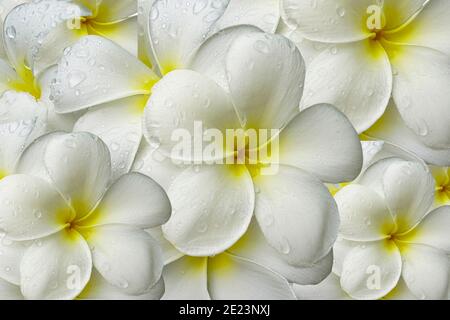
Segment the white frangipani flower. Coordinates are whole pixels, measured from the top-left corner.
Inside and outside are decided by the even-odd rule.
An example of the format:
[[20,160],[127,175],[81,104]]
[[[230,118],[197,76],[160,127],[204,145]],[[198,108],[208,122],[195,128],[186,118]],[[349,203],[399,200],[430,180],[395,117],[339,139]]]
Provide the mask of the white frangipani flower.
[[[340,283],[345,292],[355,299],[377,299],[394,294],[409,292],[418,299],[447,299],[450,267],[448,257],[450,250],[450,240],[448,231],[450,227],[450,207],[441,207],[429,212],[434,196],[434,181],[427,167],[421,163],[408,161],[393,157],[381,160],[372,165],[356,183],[345,187],[336,194],[335,198],[339,208],[341,219],[340,235],[342,239],[335,244],[335,272],[340,275]],[[401,280],[405,285],[402,290]]]
[[137,296],[163,294],[160,279],[163,263],[159,245],[142,229],[160,226],[169,218],[171,206],[163,189],[151,179],[138,173],[128,174],[112,182],[109,150],[99,138],[87,133],[66,134],[57,132],[43,136],[30,145],[20,158],[17,168],[18,174],[6,177],[0,181],[0,228],[4,230],[7,238],[16,242],[33,241],[30,247],[25,250],[20,261],[20,285],[22,294],[28,299],[69,299],[77,297],[85,288],[84,297],[96,297],[99,293],[92,293],[89,284],[93,265],[103,279],[98,280],[99,275],[94,275],[93,281],[101,288],[108,288],[107,282],[125,295]]
[[426,145],[436,148],[450,148],[450,127],[446,124],[450,119],[449,97],[450,75],[450,43],[448,36],[450,5],[447,0],[336,0],[282,0],[282,6],[285,22],[308,40],[331,44],[310,62],[306,78],[304,99],[301,104],[303,108],[319,103],[331,103],[347,114],[359,133],[370,128],[384,113],[392,93],[395,104],[404,122]]
[[[164,1],[147,2],[139,11],[139,17],[147,27],[140,27],[147,31],[143,36],[149,46],[144,52],[149,53],[141,61],[111,41],[97,36],[87,36],[65,50],[65,54],[59,64],[55,82],[52,88],[56,111],[62,113],[70,113],[91,108],[75,125],[74,131],[86,131],[98,135],[108,146],[111,152],[115,177],[127,172],[130,168],[142,138],[142,113],[154,85],[164,74],[176,68],[186,68],[198,70],[225,83],[224,74],[216,74],[217,70],[208,67],[218,58],[220,53],[225,51],[231,38],[242,33],[260,31],[256,27],[250,26],[235,28],[231,27],[219,33],[214,33],[221,28],[217,23],[229,10],[230,1],[185,1],[171,0]],[[264,0],[253,4],[254,11],[261,18],[269,13],[267,6],[272,0]],[[141,62],[151,61],[154,71]],[[277,22],[273,21],[271,25],[274,30]],[[255,16],[254,21],[261,21]],[[265,23],[266,28],[270,27]]]
[[[339,237],[334,245],[334,253],[335,260],[333,272],[328,275],[328,277],[318,284],[303,285],[298,283],[294,283],[293,287],[298,299],[303,300],[319,299],[326,300],[333,300],[352,299],[342,288],[339,275],[341,271],[342,258],[344,258],[348,250],[347,245],[349,241]],[[418,163],[425,167],[426,165],[422,160],[413,154],[399,147],[383,141],[361,141],[364,156],[363,167],[360,175],[353,183],[357,184],[359,179],[364,179],[364,175],[366,170],[371,168],[376,162],[387,159],[396,159]],[[381,299],[392,299],[396,300],[403,299],[417,299],[407,287],[401,278],[396,287]],[[349,184],[340,184],[338,185],[329,185],[330,191],[334,194]],[[440,169],[438,172],[441,173]]]
[[[210,128],[216,128],[224,134],[225,129],[280,129],[280,170],[272,175],[261,175],[266,163],[260,162],[254,165],[222,165],[218,164],[195,166],[190,166],[175,177],[167,189],[173,205],[173,214],[168,223],[163,226],[164,236],[180,251],[191,256],[210,256],[223,252],[232,246],[247,230],[254,212],[267,241],[291,265],[297,267],[312,266],[327,255],[335,238],[338,223],[333,199],[320,180],[337,183],[354,179],[359,173],[362,161],[361,148],[357,135],[349,122],[340,112],[328,105],[318,105],[299,114],[298,105],[302,94],[303,62],[301,55],[292,43],[284,37],[257,32],[253,32],[233,37],[221,57],[212,68],[219,74],[227,74],[229,81],[222,85],[229,90],[231,95],[210,79],[194,71],[179,70],[169,73],[153,88],[151,97],[145,111],[145,135],[150,144],[157,145],[159,152],[168,157],[173,157],[172,149],[177,143],[171,140],[172,133],[179,127],[195,136],[194,122],[202,120],[206,132]],[[198,154],[191,154],[181,160],[191,163],[198,162]],[[222,155],[234,156],[237,151],[224,149]]]
[[131,0],[74,0],[70,1],[42,0],[23,4],[16,7],[9,13],[4,22],[5,35],[4,36],[6,53],[16,66],[27,67],[37,74],[56,63],[62,54],[63,50],[85,35],[91,34],[104,36],[113,39],[133,53],[137,53],[137,40],[136,36],[137,22],[137,0]]

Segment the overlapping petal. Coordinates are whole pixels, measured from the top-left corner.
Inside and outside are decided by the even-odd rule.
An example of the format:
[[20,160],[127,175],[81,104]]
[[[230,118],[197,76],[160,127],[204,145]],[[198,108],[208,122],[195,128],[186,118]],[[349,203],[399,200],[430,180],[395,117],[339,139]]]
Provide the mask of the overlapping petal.
[[73,215],[73,213],[59,193],[48,183],[41,179],[26,175],[13,175],[6,177],[0,181],[0,200],[1,205],[0,216],[0,228],[4,230],[9,238],[16,240],[33,240],[50,235],[64,228],[66,223]]
[[[204,161],[219,160],[225,158],[228,151],[224,151],[224,137],[227,129],[236,129],[241,127],[240,123],[230,98],[218,84],[196,72],[185,70],[177,70],[167,75],[153,88],[152,95],[145,110],[144,127],[144,135],[149,143],[158,147],[163,154],[173,159],[198,163]],[[218,154],[204,154],[203,149],[195,146],[207,135],[218,131],[223,135],[221,139],[212,139],[208,144],[215,145],[214,149],[219,150]]]
[[402,271],[402,259],[399,251],[393,244],[386,248],[386,244],[382,241],[376,241],[359,246],[350,251],[343,262],[343,268],[341,276],[341,287],[352,297],[358,299],[378,299],[386,295],[396,286]]
[[155,240],[147,233],[134,227],[123,225],[106,225],[87,229],[83,229],[82,233],[91,247],[93,263],[95,267],[104,278],[111,284],[128,294],[137,295],[145,294],[149,290],[158,282],[161,276],[163,264],[161,250]]
[[122,224],[129,225],[141,228],[150,228],[162,225],[168,220],[171,212],[171,205],[165,191],[155,182],[149,178],[139,173],[130,173],[119,178],[115,183],[111,185],[94,212],[82,222],[83,225],[90,226],[96,226],[110,224]]
[[57,300],[66,299],[74,299],[83,289],[91,276],[92,260],[91,253],[87,244],[80,234],[75,231],[61,231],[51,236],[34,243],[25,253],[20,265],[21,277],[21,290],[25,298],[30,299],[53,299]]
[[[304,62],[299,51],[291,41],[281,36],[261,33],[250,33],[236,38],[232,44],[227,55],[226,62],[227,73],[231,95],[243,125],[248,128],[267,129],[282,129],[298,112],[298,107],[302,95],[305,70]],[[267,78],[267,74],[272,75]]]
[[52,182],[57,189],[73,207],[79,218],[89,214],[104,194],[110,182],[111,176],[111,163],[109,151],[104,143],[97,137],[88,133],[73,133],[54,137],[48,144],[45,153],[44,162],[49,176]]
[[280,158],[281,163],[297,167],[312,173],[325,182],[331,182],[338,183],[352,180],[359,174],[362,164],[362,157],[361,146],[357,134],[346,117],[332,106],[323,104],[314,106],[303,111],[292,120],[280,134],[279,146]]

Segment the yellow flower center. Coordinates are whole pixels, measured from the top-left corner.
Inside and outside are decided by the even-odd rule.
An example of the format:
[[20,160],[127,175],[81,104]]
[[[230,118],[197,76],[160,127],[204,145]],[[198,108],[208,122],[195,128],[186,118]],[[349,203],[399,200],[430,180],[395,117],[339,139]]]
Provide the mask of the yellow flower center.
[[34,76],[31,70],[27,66],[23,66],[22,68],[17,70],[20,80],[15,81],[11,80],[9,83],[9,85],[13,90],[21,92],[26,92],[33,96],[38,101],[41,97],[41,89]]
[[8,174],[6,170],[2,169],[0,169],[0,180],[7,176],[8,176]]

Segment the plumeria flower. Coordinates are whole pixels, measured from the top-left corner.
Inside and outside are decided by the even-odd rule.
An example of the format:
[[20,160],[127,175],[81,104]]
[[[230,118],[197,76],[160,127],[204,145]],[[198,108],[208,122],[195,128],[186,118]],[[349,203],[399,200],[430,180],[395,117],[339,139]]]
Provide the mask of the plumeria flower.
[[[187,255],[203,257],[217,255],[232,247],[247,231],[254,213],[267,243],[274,248],[283,260],[294,267],[312,266],[329,254],[336,235],[338,223],[335,202],[321,181],[334,182],[352,181],[359,173],[362,161],[361,146],[355,131],[345,116],[329,105],[318,105],[299,114],[298,106],[302,93],[302,81],[304,74],[304,64],[300,53],[290,41],[281,36],[258,32],[252,32],[235,37],[227,50],[214,66],[215,70],[225,69],[228,81],[225,85],[229,92],[212,80],[195,71],[177,70],[168,74],[153,87],[152,95],[145,110],[145,135],[150,145],[156,146],[159,152],[177,162],[193,164],[176,176],[167,189],[173,206],[172,218],[163,226],[164,236],[180,251]],[[279,170],[270,175],[261,174],[268,162],[259,162],[255,164],[220,164],[199,159],[197,154],[188,154],[180,160],[172,151],[177,143],[171,139],[173,132],[180,128],[195,137],[195,124],[200,120],[206,130],[200,132],[200,136],[215,128],[225,136],[226,129],[280,129],[279,138],[280,153]],[[242,150],[224,148],[220,155],[228,158],[240,154],[247,154],[251,152],[245,145]],[[257,145],[259,151],[268,145]]]
[[137,0],[123,0],[119,1],[111,0],[76,0],[70,1],[42,0],[23,4],[16,7],[9,13],[4,22],[5,39],[5,48],[9,57],[14,57],[14,64],[22,67],[26,66],[36,74],[55,64],[61,56],[64,49],[74,43],[81,37],[88,34],[101,35],[115,40],[133,53],[137,53],[137,41],[136,37],[137,29]]
[[[326,300],[340,300],[353,299],[342,289],[339,275],[341,271],[342,258],[348,250],[348,241],[339,236],[333,247],[335,260],[333,270],[323,281],[317,284],[312,284],[302,285],[297,282],[292,286],[298,299],[303,300],[319,299]],[[413,154],[399,147],[383,141],[362,141],[363,159],[363,167],[359,176],[353,183],[358,184],[358,179],[364,179],[364,175],[367,169],[372,170],[371,166],[380,161],[388,159],[395,159],[414,162],[420,164],[425,168],[426,164],[419,158]],[[381,299],[417,299],[407,287],[401,278],[396,287]],[[344,184],[332,185],[328,186],[333,195],[334,194],[350,184],[345,182]]]
[[434,148],[450,148],[450,130],[447,124],[450,118],[449,102],[450,98],[448,88],[450,84],[450,42],[447,35],[450,6],[447,0],[430,1],[424,0],[356,0],[350,1],[318,0],[312,1],[282,0],[282,6],[285,22],[309,41],[331,44],[311,61],[306,77],[305,94],[302,104],[303,108],[319,103],[330,103],[335,105],[349,117],[359,133],[369,129],[384,113],[392,93],[396,107],[407,127],[425,144]]
[[450,226],[450,207],[442,207],[429,211],[433,202],[435,185],[433,178],[427,167],[420,163],[393,157],[384,159],[373,164],[356,183],[345,187],[336,194],[335,198],[338,205],[341,219],[340,234],[341,238],[335,246],[335,272],[340,275],[341,288],[350,296],[357,299],[378,299],[407,290],[417,299],[447,299],[450,267],[448,258],[450,243],[448,231]]
[[[237,243],[223,253],[216,256],[190,256],[179,251],[165,238],[161,228],[149,229],[150,234],[155,237],[162,246],[166,266],[163,273],[166,289],[163,299],[213,299],[236,298],[238,293],[241,299],[293,299],[292,291],[286,284],[286,279],[288,283],[315,284],[321,282],[331,271],[333,257],[331,252],[318,262],[307,266],[294,266],[288,263],[281,253],[268,244],[255,219],[253,219],[246,232]],[[165,190],[169,190],[170,186],[180,173],[186,170],[186,166],[178,165],[168,158],[162,158],[158,153],[158,148],[145,143],[138,153],[132,170],[141,172],[151,177],[161,185]],[[233,288],[221,283],[231,283]],[[224,261],[230,262],[226,265]]]
[[109,152],[105,144],[97,137],[87,133],[64,134],[56,132],[43,136],[30,145],[20,158],[16,175],[11,175],[0,180],[0,227],[9,239],[16,242],[33,242],[20,258],[20,290],[26,299],[72,299],[80,295],[84,297],[96,297],[113,286],[124,295],[141,296],[163,291],[160,279],[163,261],[158,243],[143,229],[157,227],[168,219],[171,209],[170,203],[163,189],[151,179],[138,173],[128,174],[115,181],[111,181],[111,162]]
[[[59,63],[56,78],[52,90],[57,112],[66,114],[91,108],[75,125],[74,131],[87,131],[97,135],[106,142],[111,152],[115,177],[128,172],[131,166],[142,138],[142,114],[152,90],[153,85],[166,73],[176,68],[191,68],[220,79],[225,82],[223,74],[217,74],[218,71],[208,67],[227,46],[231,38],[235,35],[260,29],[250,26],[235,29],[231,27],[220,33],[215,33],[222,27],[218,24],[230,9],[234,13],[238,10],[227,1],[155,1],[149,10],[140,9],[139,14],[147,24],[145,39],[150,46],[146,51],[150,55],[141,61],[113,42],[97,36],[87,36],[65,50],[65,55]],[[250,21],[261,21],[256,17],[269,15],[267,6],[274,1],[264,0],[247,6],[258,15]],[[145,65],[142,61],[152,61],[154,70]],[[272,30],[276,28],[277,21],[272,21]],[[207,38],[212,40],[208,42],[208,46],[203,45]],[[151,2],[145,2],[146,8]]]

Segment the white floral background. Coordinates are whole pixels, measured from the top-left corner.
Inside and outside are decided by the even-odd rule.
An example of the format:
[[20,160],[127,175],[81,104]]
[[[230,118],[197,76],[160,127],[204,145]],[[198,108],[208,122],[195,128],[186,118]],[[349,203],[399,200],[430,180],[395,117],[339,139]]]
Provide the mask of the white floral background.
[[[450,293],[450,137],[450,0],[0,0],[0,299],[293,299],[449,299]],[[252,163],[223,165],[198,159],[195,155],[176,158],[171,151],[176,147],[171,137],[178,128],[193,134],[197,121],[222,133],[229,129],[277,130],[278,156]],[[262,174],[267,165],[277,165],[274,174]],[[274,140],[268,144],[258,143],[257,150],[266,149]],[[232,159],[237,150],[225,150]]]

